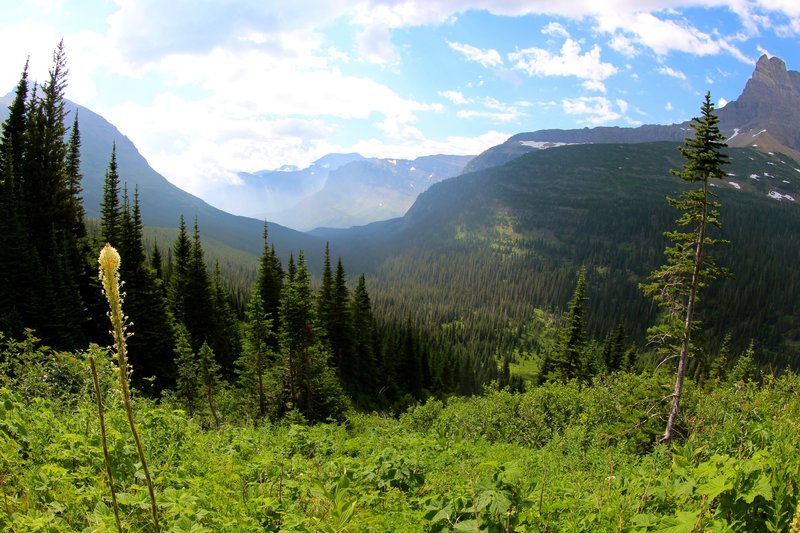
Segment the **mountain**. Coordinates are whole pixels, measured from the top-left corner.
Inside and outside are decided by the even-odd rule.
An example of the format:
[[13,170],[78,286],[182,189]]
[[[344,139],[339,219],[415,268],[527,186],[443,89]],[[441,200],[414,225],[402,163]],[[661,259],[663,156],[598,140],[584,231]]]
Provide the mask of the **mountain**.
[[263,170],[251,173],[238,172],[239,184],[222,184],[208,192],[207,197],[213,198],[215,206],[228,212],[260,219],[274,220],[267,214],[280,211],[301,201],[319,191],[324,187],[331,172],[348,163],[364,158],[355,152],[346,154],[329,154],[319,159],[303,170],[286,164],[277,170]]
[[[138,186],[142,217],[145,226],[176,228],[180,215],[184,216],[189,229],[197,218],[202,237],[218,240],[232,247],[259,255],[263,248],[263,221],[227,213],[182,190],[171,183],[151,167],[129,139],[103,117],[86,108],[67,101],[66,106],[69,113],[68,121],[71,126],[73,114],[78,112],[81,137],[81,164],[84,207],[89,217],[99,218],[104,178],[111,152],[112,143],[116,143],[116,154],[121,183],[127,183],[129,194],[133,194],[134,187]],[[271,223],[269,229],[270,240],[281,254],[287,256],[290,250],[304,249],[315,255],[320,254],[324,245],[314,237]],[[13,95],[0,97],[0,119],[5,120]]]
[[353,161],[331,170],[323,187],[318,191],[301,200],[289,209],[267,214],[267,218],[296,229],[307,230],[322,226],[341,228],[367,224],[377,220],[385,220],[403,215],[422,191],[445,178],[458,175],[473,156],[434,155],[421,157],[414,160],[392,159],[362,159]]
[[[729,145],[739,147],[752,145],[766,152],[781,152],[795,159],[800,159],[800,131],[796,126],[800,121],[800,72],[787,70],[785,63],[780,58],[763,55],[758,61],[753,74],[739,97],[716,111],[721,132],[727,136]],[[635,143],[659,141],[670,141],[679,142],[692,132],[689,121],[680,124],[666,125],[644,125],[636,128],[602,127],[567,130],[553,129],[522,133],[513,136],[504,143],[486,150],[470,162],[463,171],[467,173],[502,164],[516,157],[534,150],[567,144],[608,143]]]

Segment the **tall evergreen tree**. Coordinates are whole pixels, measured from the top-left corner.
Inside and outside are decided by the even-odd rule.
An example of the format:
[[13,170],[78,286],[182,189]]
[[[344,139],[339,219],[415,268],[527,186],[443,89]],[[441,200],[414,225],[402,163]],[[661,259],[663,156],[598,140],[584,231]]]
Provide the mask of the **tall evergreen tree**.
[[6,154],[3,167],[2,186],[0,190],[0,233],[3,237],[3,244],[0,248],[0,331],[16,336],[22,334],[24,326],[32,326],[36,310],[45,307],[35,299],[41,294],[35,288],[35,279],[41,279],[41,271],[37,256],[30,245],[24,223],[24,214],[21,210],[13,163],[12,144],[8,142],[1,147]]
[[[194,350],[199,350],[200,346],[205,342],[213,343],[214,335],[214,314],[211,285],[202,247],[197,219],[195,219],[194,232],[190,247],[183,288],[183,294],[178,296],[182,301],[183,322],[189,332]],[[176,262],[176,269],[180,266]]]
[[82,187],[81,182],[83,177],[80,168],[80,157],[81,139],[79,127],[78,114],[76,110],[69,137],[66,167],[68,182],[68,188],[70,203],[70,217],[72,220],[72,230],[77,238],[82,238],[86,236],[85,217],[85,210],[81,199]]
[[184,323],[185,319],[185,297],[189,274],[189,266],[191,254],[191,242],[188,236],[184,217],[181,214],[179,222],[178,234],[172,248],[172,255],[173,261],[169,262],[170,267],[169,286],[169,300],[174,318],[179,323]]
[[268,240],[268,227],[265,221],[263,234],[264,246],[260,260],[256,285],[256,289],[262,300],[262,306],[267,318],[271,321],[273,334],[267,341],[271,350],[278,352],[278,333],[280,329],[280,304],[284,273],[280,260],[277,256],[274,246],[271,246]]
[[233,309],[231,294],[228,289],[224,286],[220,269],[219,262],[216,262],[212,279],[211,289],[213,328],[213,332],[208,341],[215,353],[223,374],[228,377],[233,374],[235,363],[241,352],[241,336],[238,321]]
[[82,279],[88,271],[82,267],[84,260],[78,241],[85,232],[76,227],[75,206],[68,169],[68,147],[64,140],[66,129],[64,122],[66,115],[64,95],[66,84],[66,58],[62,40],[54,53],[48,81],[43,85],[41,97],[37,96],[35,88],[27,109],[22,167],[18,184],[25,213],[25,222],[31,245],[42,265],[41,293],[48,306],[35,315],[33,324],[45,340],[58,348],[69,349],[85,345],[88,314],[81,296],[81,286],[90,282]]
[[101,202],[101,218],[100,222],[101,232],[101,239],[115,247],[119,245],[118,240],[120,231],[119,227],[121,222],[120,220],[122,211],[120,205],[120,179],[117,164],[115,143],[113,143],[109,164],[105,176],[103,190],[103,198]]
[[[285,281],[281,301],[281,355],[283,371],[284,393],[286,407],[296,409],[310,420],[324,420],[329,417],[340,415],[345,408],[346,402],[341,385],[329,365],[330,353],[319,340],[315,327],[316,319],[309,274],[306,265],[304,255],[300,252],[293,279]],[[290,267],[295,264],[290,258]]]
[[24,156],[25,138],[27,126],[27,103],[29,87],[27,78],[28,64],[27,59],[14,94],[14,99],[9,108],[9,113],[0,131],[0,146],[2,150],[0,154],[0,175],[5,183],[7,172],[12,172],[17,187],[22,179],[22,169],[24,162]]
[[585,379],[589,377],[589,362],[585,360],[586,352],[585,318],[586,304],[586,272],[584,267],[579,271],[577,285],[564,316],[557,343],[550,360],[544,361],[540,370],[540,381],[551,380],[567,380],[576,378]]
[[[344,354],[341,361],[341,373],[344,381],[351,391],[361,391],[370,395],[376,388],[378,373],[375,350],[376,338],[375,325],[370,298],[366,286],[365,276],[361,274],[359,278],[352,297],[351,306],[348,314],[352,320],[352,327],[343,329],[352,341],[342,338],[341,350]],[[342,297],[346,297],[344,286],[343,271],[340,260],[337,266],[336,291],[337,312]]]
[[128,342],[130,363],[133,369],[133,383],[142,390],[151,386],[148,378],[155,377],[153,392],[162,390],[173,385],[178,376],[174,353],[173,330],[165,298],[159,287],[154,273],[147,263],[142,236],[143,231],[139,203],[138,187],[135,189],[133,203],[130,202],[125,185],[119,221],[119,252],[121,256],[120,275],[125,282],[126,297],[125,308],[130,320],[134,334]]
[[724,242],[708,236],[708,230],[713,227],[720,228],[719,204],[710,188],[712,178],[722,179],[727,176],[721,167],[729,161],[722,150],[726,145],[718,126],[719,119],[714,113],[714,106],[707,91],[701,110],[701,116],[694,118],[691,125],[695,135],[687,138],[680,151],[684,159],[683,170],[672,172],[686,182],[700,187],[682,192],[678,198],[667,198],[668,203],[682,212],[677,221],[680,230],[666,232],[665,236],[673,243],[665,249],[666,264],[651,273],[646,284],[641,285],[644,293],[654,299],[665,311],[665,323],[651,330],[653,336],[663,340],[673,356],[678,358],[675,387],[672,397],[672,405],[662,442],[671,442],[674,434],[688,358],[692,349],[692,334],[696,327],[696,312],[700,290],[716,277],[727,274],[726,270],[718,266],[714,257],[708,253],[708,247]]
[[276,355],[271,347],[275,344],[272,339],[274,335],[271,322],[263,307],[263,301],[256,287],[249,298],[246,314],[246,319],[243,329],[243,348],[242,353],[237,362],[241,385],[243,389],[254,396],[258,418],[263,418],[267,413],[267,398],[270,393],[267,374],[270,368],[274,364]]

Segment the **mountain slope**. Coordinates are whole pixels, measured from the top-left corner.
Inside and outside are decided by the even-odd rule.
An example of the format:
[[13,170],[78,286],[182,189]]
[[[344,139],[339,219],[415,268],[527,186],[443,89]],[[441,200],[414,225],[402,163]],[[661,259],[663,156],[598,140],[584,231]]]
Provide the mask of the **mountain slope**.
[[[121,181],[127,183],[130,196],[138,185],[143,223],[147,226],[177,227],[180,214],[184,215],[188,227],[197,218],[202,236],[215,239],[235,248],[259,255],[262,249],[263,221],[229,214],[176,187],[151,167],[129,139],[103,117],[84,107],[67,102],[69,125],[74,113],[78,113],[82,144],[81,151],[81,164],[84,207],[89,217],[99,217],[104,178],[112,147],[112,143],[116,143],[117,162]],[[313,237],[275,224],[269,224],[270,239],[282,255],[287,255],[290,250],[304,249],[316,254],[324,245]],[[0,118],[4,121],[11,98],[7,96],[0,98]]]
[[[440,182],[423,193],[403,218],[350,232],[325,234],[337,249],[359,250],[365,262],[356,268],[372,269],[376,282],[395,304],[407,309],[421,309],[444,324],[457,320],[490,334],[507,327],[507,321],[526,320],[533,307],[562,309],[575,284],[574,273],[584,263],[589,268],[589,326],[601,338],[619,322],[639,341],[655,318],[653,305],[641,295],[638,285],[650,271],[663,262],[664,232],[673,228],[677,213],[663,200],[678,193],[685,184],[668,172],[683,165],[675,142],[631,144],[591,144],[556,147],[527,154],[505,164]],[[740,344],[752,338],[777,361],[797,363],[800,334],[800,313],[794,302],[800,291],[800,274],[794,267],[800,256],[800,163],[782,155],[771,155],[752,148],[731,148],[730,179],[715,184],[722,206],[723,230],[720,236],[733,243],[719,250],[721,262],[732,268],[737,280],[719,282],[711,288],[703,305],[703,322],[718,338],[729,329]]]
[[[728,145],[740,147],[753,145],[766,152],[781,152],[795,159],[800,159],[800,130],[797,126],[800,122],[800,72],[787,70],[785,63],[780,58],[763,55],[757,63],[754,72],[738,99],[727,104],[716,111],[721,132],[729,138]],[[563,130],[556,129],[522,133],[513,136],[504,143],[487,150],[471,161],[463,172],[467,173],[502,164],[525,153],[556,145],[598,143],[635,143],[659,141],[681,141],[692,132],[689,121],[680,124],[666,125],[646,125],[635,128],[603,127]]]

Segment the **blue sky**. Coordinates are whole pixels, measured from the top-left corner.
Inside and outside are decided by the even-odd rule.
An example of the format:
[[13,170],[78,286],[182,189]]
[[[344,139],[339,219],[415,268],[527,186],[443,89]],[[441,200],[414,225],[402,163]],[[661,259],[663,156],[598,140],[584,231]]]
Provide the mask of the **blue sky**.
[[410,158],[436,153],[476,154],[518,132],[543,129],[681,122],[694,116],[707,89],[719,106],[738,97],[761,54],[780,56],[793,71],[800,43],[800,3],[796,0],[494,0],[239,0],[5,0],[0,30],[0,91],[11,91],[29,54],[31,77],[44,81],[55,45],[64,37],[69,66],[67,97],[104,115],[135,143],[153,167],[182,188],[201,196],[237,180],[236,172],[275,168],[285,164],[305,166],[326,153],[356,151],[366,156]]

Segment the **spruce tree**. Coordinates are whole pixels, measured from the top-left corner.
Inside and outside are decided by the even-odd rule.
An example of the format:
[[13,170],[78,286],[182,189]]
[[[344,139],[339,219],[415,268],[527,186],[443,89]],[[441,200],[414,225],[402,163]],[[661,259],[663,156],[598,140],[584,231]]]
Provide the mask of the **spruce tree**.
[[80,168],[80,157],[81,139],[79,127],[78,114],[76,109],[69,137],[66,167],[68,182],[68,189],[70,201],[70,217],[72,221],[72,230],[77,238],[82,238],[86,236],[85,217],[85,210],[81,199],[82,187],[81,182],[83,177]]
[[586,270],[582,267],[578,274],[578,282],[563,319],[563,324],[560,329],[557,343],[551,357],[543,363],[540,369],[540,381],[555,380],[586,379],[590,376],[589,363],[586,359],[586,337],[584,328],[586,304]]
[[316,311],[311,290],[309,274],[305,262],[304,254],[299,252],[297,265],[290,259],[294,277],[284,283],[281,301],[281,364],[283,371],[285,407],[298,410],[309,420],[323,420],[341,415],[346,406],[346,400],[340,384],[330,365],[330,352],[320,341],[315,327],[316,321]]
[[216,355],[223,374],[228,377],[233,374],[235,363],[241,352],[241,337],[239,323],[234,312],[230,293],[223,283],[219,262],[216,261],[211,286],[212,312],[213,324],[209,342]]
[[179,222],[178,234],[172,248],[172,254],[173,260],[170,264],[169,293],[169,300],[174,318],[179,323],[184,323],[185,319],[185,297],[188,283],[189,273],[189,265],[191,257],[191,243],[188,236],[184,217],[181,214]]
[[280,329],[280,301],[284,275],[280,260],[277,256],[274,246],[269,244],[267,223],[265,221],[263,234],[264,246],[260,260],[256,285],[256,289],[262,300],[262,306],[267,317],[271,322],[273,335],[268,340],[270,348],[274,351],[278,352],[278,333]]
[[275,361],[276,355],[271,346],[275,345],[271,321],[268,317],[263,307],[263,301],[256,287],[251,294],[246,311],[246,319],[243,328],[243,345],[242,354],[236,362],[240,378],[240,384],[247,395],[254,395],[256,404],[257,418],[263,418],[267,413],[267,395],[269,394],[267,380],[267,372]]
[[120,179],[117,164],[115,143],[113,143],[109,164],[105,176],[103,190],[103,198],[101,204],[101,218],[100,222],[101,232],[101,240],[111,244],[115,247],[119,245],[120,221],[121,214],[120,199]]
[[156,378],[152,385],[155,390],[147,392],[154,392],[162,390],[173,385],[177,377],[177,370],[174,359],[173,332],[166,301],[156,279],[155,274],[147,262],[142,237],[143,232],[139,202],[138,188],[135,189],[132,205],[125,185],[119,221],[119,251],[123,260],[120,267],[120,276],[125,279],[126,301],[126,311],[130,318],[135,334],[129,341],[129,356],[134,372],[132,378],[135,385],[140,388],[150,386],[148,379],[152,377]]
[[200,386],[200,379],[197,359],[191,347],[190,341],[188,333],[183,325],[181,324],[176,326],[174,351],[177,370],[176,389],[177,398],[186,405],[189,416],[193,416],[196,409]]
[[217,412],[215,398],[221,388],[220,368],[216,361],[216,357],[212,349],[207,343],[203,342],[197,354],[197,364],[198,380],[200,387],[200,392],[207,402],[210,411],[214,420],[215,428],[219,430],[220,424],[220,418]]
[[27,78],[28,64],[27,59],[14,94],[14,99],[9,108],[9,113],[0,130],[0,146],[2,150],[0,154],[0,175],[5,183],[7,172],[11,172],[15,178],[17,188],[22,178],[22,169],[24,162],[25,137],[27,126],[27,103],[29,87]]
[[38,96],[35,89],[28,105],[24,135],[22,165],[18,184],[24,212],[24,221],[31,246],[41,264],[43,277],[40,281],[41,293],[48,306],[35,313],[31,324],[47,342],[58,348],[70,349],[85,345],[88,313],[81,295],[81,287],[91,282],[84,278],[87,272],[79,241],[85,231],[80,229],[75,216],[75,199],[71,193],[71,178],[68,172],[68,147],[64,140],[66,133],[65,118],[66,58],[62,40],[54,53],[48,81],[41,87],[42,95]]
[[[353,294],[348,315],[352,318],[352,325],[345,330],[351,340],[341,339],[342,343],[341,349],[344,355],[340,364],[343,380],[351,391],[359,391],[370,395],[376,388],[378,373],[375,350],[376,338],[375,325],[370,298],[366,286],[365,276],[361,273]],[[346,293],[342,289],[344,282],[340,261],[337,270],[336,284],[337,304],[338,309],[340,298],[346,297]]]
[[662,441],[670,442],[674,435],[688,359],[692,350],[692,335],[696,327],[696,312],[701,288],[720,275],[727,275],[727,271],[717,265],[715,258],[707,252],[709,247],[723,242],[708,235],[709,228],[720,227],[719,204],[710,188],[712,179],[722,179],[727,176],[721,167],[729,161],[723,152],[725,138],[720,132],[710,93],[706,93],[701,109],[701,116],[694,118],[691,126],[694,132],[679,149],[685,161],[682,170],[672,172],[686,182],[700,187],[682,192],[678,198],[667,198],[668,203],[682,213],[676,221],[680,229],[666,232],[665,236],[673,243],[665,249],[666,264],[651,273],[646,284],[642,285],[643,292],[665,310],[664,323],[650,329],[652,337],[661,341],[668,351],[668,357],[677,357],[678,363],[670,413]]

